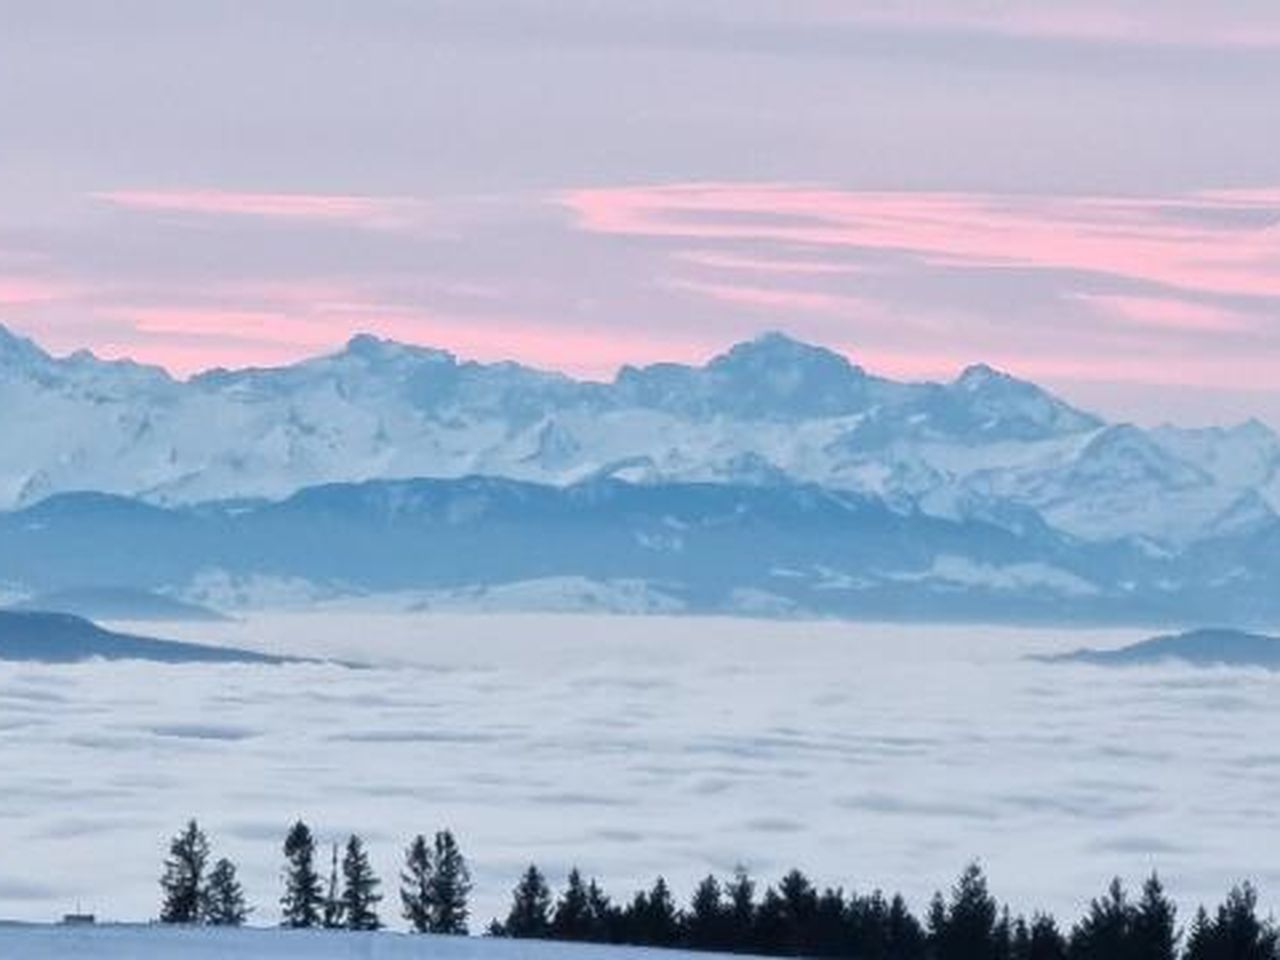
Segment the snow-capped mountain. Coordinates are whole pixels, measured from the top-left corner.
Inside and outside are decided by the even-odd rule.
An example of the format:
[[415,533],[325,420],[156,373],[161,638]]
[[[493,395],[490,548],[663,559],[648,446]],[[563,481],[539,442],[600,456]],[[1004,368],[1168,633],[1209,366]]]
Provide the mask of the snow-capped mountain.
[[623,368],[610,383],[584,382],[510,363],[484,364],[459,360],[449,353],[359,335],[338,353],[280,368],[209,372],[180,382],[158,368],[100,360],[84,351],[59,359],[0,327],[0,507],[25,507],[61,491],[96,490],[168,505],[248,497],[282,498],[317,483],[483,475],[561,486],[607,476],[639,483],[710,482],[735,485],[809,484],[878,498],[894,508],[954,521],[978,520],[1022,532],[1040,524],[1083,540],[1137,539],[1161,551],[1269,524],[1280,504],[1280,438],[1257,421],[1233,429],[1189,430],[1109,424],[1024,381],[979,365],[949,383],[902,383],[874,376],[837,353],[772,333],[738,345],[701,367],[670,363]]

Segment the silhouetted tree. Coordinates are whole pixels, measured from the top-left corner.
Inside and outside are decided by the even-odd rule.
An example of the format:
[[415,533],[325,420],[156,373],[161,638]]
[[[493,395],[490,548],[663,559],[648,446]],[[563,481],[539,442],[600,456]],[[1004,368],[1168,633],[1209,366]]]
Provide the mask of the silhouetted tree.
[[325,929],[339,929],[343,927],[343,914],[339,883],[339,870],[338,845],[335,841],[331,846],[331,867],[322,907],[322,924]]
[[305,823],[299,820],[290,829],[284,841],[283,851],[286,862],[285,871],[285,891],[281,899],[282,926],[293,928],[311,928],[319,925],[322,919],[323,898],[321,880],[315,869],[315,843],[313,835]]
[[733,878],[726,887],[728,926],[729,931],[727,948],[732,951],[744,952],[750,949],[754,942],[754,934],[757,918],[757,906],[755,900],[755,884],[743,867],[739,866],[735,871]]
[[1072,930],[1068,951],[1069,960],[1125,960],[1130,943],[1130,936],[1136,911],[1128,899],[1120,878],[1114,878],[1103,897],[1092,900],[1087,914]]
[[719,882],[714,876],[710,875],[700,882],[691,898],[689,908],[684,917],[683,941],[694,950],[715,950],[728,948],[726,914],[723,891]]
[[910,911],[904,898],[898,893],[891,902],[887,921],[888,941],[886,956],[899,960],[920,960],[925,956],[927,945],[926,933],[919,921]]
[[1176,928],[1176,907],[1165,894],[1163,887],[1156,874],[1152,873],[1144,884],[1142,896],[1132,914],[1127,955],[1134,960],[1176,960],[1179,934]]
[[447,830],[435,833],[431,862],[432,870],[427,889],[428,927],[431,933],[447,935],[466,935],[468,931],[468,898],[472,888],[469,869],[453,834]]
[[430,928],[430,887],[433,871],[431,854],[424,836],[420,834],[413,839],[405,855],[405,866],[401,873],[401,886],[400,893],[403,917],[409,923],[411,930],[417,933],[427,933]]
[[160,881],[163,893],[160,919],[162,923],[179,924],[199,923],[202,900],[204,873],[209,854],[209,846],[207,838],[194,819],[189,821],[183,832],[173,838],[169,846],[169,856],[166,860],[164,873]]
[[1185,960],[1274,960],[1278,955],[1278,934],[1274,924],[1259,918],[1256,911],[1257,895],[1253,887],[1247,883],[1232,889],[1212,919],[1201,906],[1192,924],[1185,953]]
[[506,922],[491,928],[490,932],[514,938],[547,938],[550,933],[551,892],[542,874],[535,865],[530,865],[513,891],[512,904]]
[[557,901],[551,918],[549,934],[553,939],[568,941],[587,941],[593,939],[593,925],[592,910],[587,888],[578,869],[573,867],[568,875],[566,888]]
[[625,923],[629,942],[660,947],[675,946],[679,940],[681,923],[679,914],[665,879],[659,876],[649,892],[637,894],[628,910]]
[[[809,953],[821,957],[838,957],[850,952],[852,927],[850,910],[842,890],[827,888],[816,900],[807,936]],[[874,954],[864,954],[870,960],[874,960]]]
[[203,922],[212,926],[224,926],[239,927],[245,923],[251,911],[246,902],[242,886],[239,882],[234,864],[226,858],[220,858],[209,873],[207,886],[202,893],[201,913]]
[[618,911],[594,878],[587,885],[587,898],[591,927],[591,940],[597,942],[612,942],[617,939]]
[[951,892],[949,902],[937,894],[931,904],[929,916],[929,940],[932,953],[939,960],[1003,960],[1008,951],[1007,925],[1003,924],[999,907],[989,892],[984,874],[978,864],[971,864],[963,872]]
[[375,908],[382,898],[378,890],[380,883],[373,871],[363,844],[359,837],[353,834],[347,841],[342,862],[343,888],[341,899],[343,922],[346,929],[360,931],[378,930],[382,924]]
[[1033,916],[1030,926],[1025,960],[1067,960],[1067,942],[1053,917],[1046,914],[1040,913]]

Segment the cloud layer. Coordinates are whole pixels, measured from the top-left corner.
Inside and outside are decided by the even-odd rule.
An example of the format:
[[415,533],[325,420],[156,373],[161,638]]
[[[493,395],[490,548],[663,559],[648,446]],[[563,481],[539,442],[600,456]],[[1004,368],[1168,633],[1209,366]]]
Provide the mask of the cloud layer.
[[276,615],[233,624],[174,627],[191,638],[358,659],[375,666],[356,671],[320,666],[191,668],[119,663],[58,667],[0,664],[0,760],[8,774],[0,805],[0,913],[45,920],[79,902],[102,917],[140,919],[153,915],[165,839],[191,815],[207,825],[219,853],[238,860],[260,923],[273,921],[283,828],[297,816],[307,816],[326,842],[354,829],[364,832],[384,880],[392,882],[405,841],[416,832],[452,826],[475,865],[477,926],[503,910],[514,877],[532,859],[559,881],[574,862],[623,897],[662,871],[682,897],[706,871],[729,872],[740,862],[764,879],[800,864],[822,884],[901,887],[918,909],[972,857],[982,856],[996,893],[1020,910],[1046,908],[1074,918],[1115,873],[1134,881],[1156,868],[1187,911],[1246,875],[1259,882],[1267,909],[1278,904],[1272,802],[1280,761],[1275,750],[1277,677],[1262,671],[1151,667],[1116,670],[1025,662],[1029,652],[1128,642],[1133,632],[1065,637],[1025,630],[540,616],[398,616],[327,611],[319,615]]

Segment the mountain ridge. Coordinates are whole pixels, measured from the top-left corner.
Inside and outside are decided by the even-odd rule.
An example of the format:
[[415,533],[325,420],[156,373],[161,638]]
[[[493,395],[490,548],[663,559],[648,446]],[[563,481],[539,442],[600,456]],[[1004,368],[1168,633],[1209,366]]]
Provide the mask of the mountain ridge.
[[99,359],[84,351],[56,359],[30,340],[0,331],[0,400],[10,424],[0,437],[0,508],[24,507],[59,493],[89,488],[164,505],[242,498],[282,499],[311,486],[379,479],[489,475],[563,487],[604,475],[639,483],[811,484],[877,498],[896,507],[951,520],[1038,517],[1062,534],[1096,541],[1126,537],[1178,551],[1239,524],[1266,525],[1280,508],[1280,439],[1259,421],[1208,431],[1109,423],[1027,381],[976,363],[948,382],[900,382],[874,375],[839,352],[772,332],[732,346],[701,365],[666,363],[622,367],[609,382],[586,381],[509,362],[488,364],[462,359],[447,351],[357,333],[338,351],[280,367],[210,370],[180,381],[158,368]]

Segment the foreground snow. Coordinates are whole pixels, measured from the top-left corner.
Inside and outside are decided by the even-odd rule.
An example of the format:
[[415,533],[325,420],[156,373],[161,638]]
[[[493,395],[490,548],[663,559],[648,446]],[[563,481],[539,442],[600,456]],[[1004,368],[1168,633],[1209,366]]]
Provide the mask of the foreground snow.
[[639,960],[646,957],[670,960],[709,956],[678,951],[658,951],[619,947],[451,937],[418,937],[391,933],[357,934],[266,929],[224,930],[121,925],[79,927],[0,925],[0,956],[36,960],[75,960],[92,957],[96,960],[137,960],[142,957],[158,957],[167,960],[308,960],[410,960],[417,957],[438,960]]

